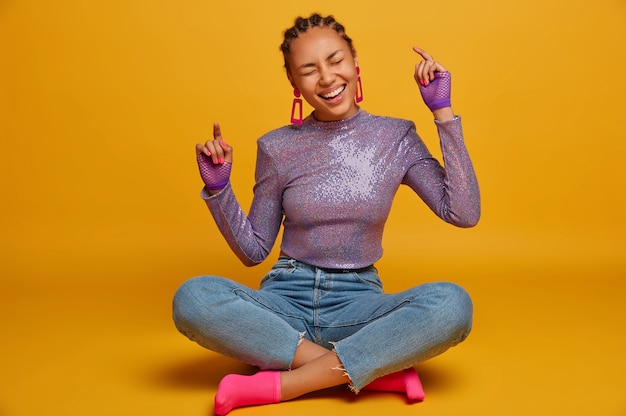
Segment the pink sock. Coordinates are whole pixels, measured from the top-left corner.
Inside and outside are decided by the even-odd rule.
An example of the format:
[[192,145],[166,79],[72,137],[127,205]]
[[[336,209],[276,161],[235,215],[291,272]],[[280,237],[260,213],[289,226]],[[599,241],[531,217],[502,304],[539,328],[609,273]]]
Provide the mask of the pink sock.
[[215,398],[215,405],[214,410],[216,415],[223,416],[236,407],[274,403],[281,402],[281,391],[280,372],[274,371],[260,371],[254,375],[248,376],[233,374],[225,376],[219,384]]
[[384,376],[375,380],[363,388],[363,390],[406,393],[408,398],[412,400],[422,401],[425,396],[421,382],[415,369],[413,368],[409,368],[404,370]]

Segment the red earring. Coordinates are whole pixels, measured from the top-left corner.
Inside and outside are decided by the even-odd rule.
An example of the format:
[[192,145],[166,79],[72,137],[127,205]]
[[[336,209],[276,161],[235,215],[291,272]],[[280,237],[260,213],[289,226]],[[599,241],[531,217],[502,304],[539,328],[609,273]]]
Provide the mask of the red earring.
[[357,90],[355,99],[356,103],[360,103],[363,99],[363,94],[362,83],[360,75],[360,68],[357,64],[356,68],[356,72],[358,77],[357,80]]
[[[302,99],[300,98],[301,94],[297,88],[294,88],[294,97],[292,105],[291,114],[291,123],[296,124],[302,124],[303,119],[302,115],[303,111],[302,106]],[[298,113],[298,117],[296,117],[296,110]]]

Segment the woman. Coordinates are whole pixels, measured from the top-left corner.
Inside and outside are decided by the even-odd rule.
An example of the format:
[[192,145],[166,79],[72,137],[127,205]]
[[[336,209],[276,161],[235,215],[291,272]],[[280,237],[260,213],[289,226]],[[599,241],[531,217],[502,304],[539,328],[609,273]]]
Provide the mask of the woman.
[[[280,258],[262,281],[258,291],[221,277],[205,276],[189,280],[177,292],[174,299],[174,317],[178,330],[204,347],[261,368],[253,376],[227,375],[220,383],[215,399],[215,413],[223,416],[235,407],[279,402],[332,386],[348,384],[355,393],[363,389],[403,392],[413,401],[423,400],[422,387],[413,366],[444,351],[465,339],[471,329],[472,303],[465,290],[452,283],[428,283],[397,294],[384,294],[374,263],[382,256],[382,232],[396,191],[401,184],[409,185],[440,218],[454,225],[467,228],[476,224],[480,215],[479,188],[463,140],[460,118],[455,116],[450,105],[450,74],[426,52],[415,46],[414,51],[424,59],[415,66],[415,78],[425,102],[434,115],[446,168],[433,158],[416,133],[413,122],[368,114],[358,106],[362,94],[357,57],[351,40],[333,17],[316,15],[296,19],[295,26],[286,31],[282,48],[287,76],[294,89],[292,124],[270,132],[259,139],[253,202],[248,215],[244,214],[228,182],[233,158],[233,148],[224,142],[218,123],[214,127],[214,139],[196,146],[197,160],[205,187],[202,194],[223,236],[243,263],[250,266],[262,262],[271,250],[282,223],[284,227]],[[302,96],[315,109],[308,118],[301,120]]]

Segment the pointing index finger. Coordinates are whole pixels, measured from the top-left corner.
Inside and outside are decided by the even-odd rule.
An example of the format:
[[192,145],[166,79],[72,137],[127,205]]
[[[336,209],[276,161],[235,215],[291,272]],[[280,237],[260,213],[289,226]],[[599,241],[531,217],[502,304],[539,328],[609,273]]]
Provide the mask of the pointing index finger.
[[422,49],[416,46],[413,46],[413,50],[417,53],[422,56],[422,58],[428,61],[434,61],[433,57],[428,53]]
[[213,129],[213,135],[215,140],[221,141],[222,139],[221,134],[221,130],[220,126],[218,122],[214,122]]

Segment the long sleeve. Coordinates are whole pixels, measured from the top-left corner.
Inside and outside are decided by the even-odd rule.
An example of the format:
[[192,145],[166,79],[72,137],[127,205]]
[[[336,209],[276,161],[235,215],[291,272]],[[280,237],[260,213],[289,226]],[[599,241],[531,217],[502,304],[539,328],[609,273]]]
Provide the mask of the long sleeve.
[[203,191],[202,196],[214,218],[220,231],[235,254],[247,266],[252,266],[260,263],[268,256],[275,242],[282,221],[281,192],[279,178],[272,161],[263,148],[260,146],[257,154],[256,181],[254,188],[254,197],[248,217],[243,211],[234,194],[230,184],[220,192],[212,196]]
[[477,180],[472,163],[464,142],[460,116],[445,122],[435,121],[439,135],[443,158],[444,166],[430,156],[420,158],[408,171],[404,181],[408,185],[420,196],[433,212],[445,221],[458,227],[471,227],[477,224],[480,217],[480,194]]

